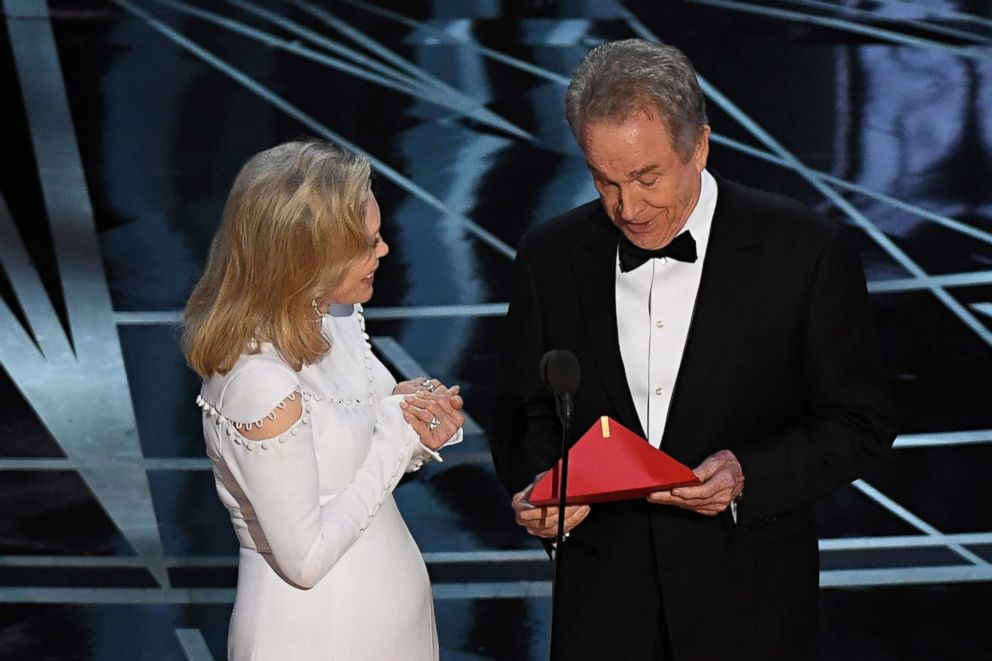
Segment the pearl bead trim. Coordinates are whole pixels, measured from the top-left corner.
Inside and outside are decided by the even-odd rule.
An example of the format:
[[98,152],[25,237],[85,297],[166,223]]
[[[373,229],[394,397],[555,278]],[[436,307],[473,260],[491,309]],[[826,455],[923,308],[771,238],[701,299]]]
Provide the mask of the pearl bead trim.
[[[365,399],[345,398],[320,394],[306,391],[299,387],[286,398],[294,401],[298,393],[301,397],[303,402],[320,401],[348,407],[358,407],[371,408],[376,405],[374,389],[373,362],[372,348],[370,342],[370,338],[366,331],[365,321],[362,306],[355,306],[364,345],[364,362],[366,378],[368,385],[368,395]],[[262,428],[266,419],[275,420],[275,410],[257,421],[241,422],[230,420],[223,416],[218,409],[198,395],[196,399],[197,406],[202,409],[208,418],[214,418],[217,425],[228,424],[239,430],[243,429],[249,431],[255,428]],[[310,407],[306,406],[301,422],[306,425],[309,421]],[[287,403],[283,401],[276,406],[280,409],[285,409]],[[298,431],[295,427],[291,430],[293,435],[297,435]],[[228,436],[232,432],[228,427]]]
[[[274,420],[276,415],[274,411],[263,418],[259,420],[245,423],[230,420],[221,414],[219,410],[198,395],[196,399],[197,406],[202,409],[207,416],[215,418],[215,423],[219,425],[227,423],[239,430],[244,429],[248,432],[254,428],[263,428],[265,419]],[[289,395],[286,400],[295,400],[298,394],[302,396],[303,394],[299,387]],[[278,409],[283,409],[287,408],[285,400],[276,405]],[[229,427],[227,432],[230,437],[231,431]]]

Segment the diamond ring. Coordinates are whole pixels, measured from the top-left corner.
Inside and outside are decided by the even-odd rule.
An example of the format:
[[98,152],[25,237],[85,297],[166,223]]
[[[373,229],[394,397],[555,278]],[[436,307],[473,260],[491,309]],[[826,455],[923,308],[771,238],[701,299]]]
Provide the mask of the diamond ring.
[[428,430],[432,432],[436,430],[437,428],[441,426],[441,422],[435,415],[431,420],[426,423]]

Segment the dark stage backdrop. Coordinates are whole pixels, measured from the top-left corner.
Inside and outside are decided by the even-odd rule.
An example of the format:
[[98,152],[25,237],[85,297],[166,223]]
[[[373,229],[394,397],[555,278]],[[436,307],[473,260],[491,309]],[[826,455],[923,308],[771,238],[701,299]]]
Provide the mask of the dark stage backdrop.
[[987,605],[992,599],[992,386],[992,4],[987,0],[768,1],[422,1],[188,0],[0,0],[0,659],[221,660],[235,582],[237,546],[203,453],[196,380],[177,348],[177,320],[202,264],[233,177],[247,156],[302,134],[335,140],[371,155],[390,252],[367,315],[376,350],[399,376],[427,373],[462,385],[470,417],[466,442],[398,487],[397,500],[428,564],[434,586],[442,659],[542,659],[547,655],[550,569],[541,548],[517,528],[488,458],[486,431],[514,246],[524,231],[595,194],[562,116],[562,96],[571,70],[588,48],[607,40],[637,36],[673,43],[692,56],[702,77],[713,128],[711,169],[750,185],[791,195],[846,223],[866,270],[900,404],[903,432],[889,463],[824,502],[820,510],[822,609],[820,640],[824,658],[869,660],[992,659]]

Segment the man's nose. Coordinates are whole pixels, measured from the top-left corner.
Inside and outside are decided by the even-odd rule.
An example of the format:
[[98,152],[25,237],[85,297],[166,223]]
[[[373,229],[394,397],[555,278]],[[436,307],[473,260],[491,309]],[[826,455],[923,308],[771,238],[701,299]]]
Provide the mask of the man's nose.
[[617,214],[623,221],[628,222],[635,221],[640,214],[643,207],[642,200],[639,196],[635,195],[633,190],[628,187],[621,187],[617,205]]

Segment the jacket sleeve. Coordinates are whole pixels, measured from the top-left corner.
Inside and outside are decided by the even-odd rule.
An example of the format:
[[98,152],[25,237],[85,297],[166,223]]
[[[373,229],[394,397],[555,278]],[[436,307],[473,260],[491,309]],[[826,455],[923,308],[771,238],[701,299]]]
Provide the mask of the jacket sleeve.
[[745,477],[744,499],[740,508],[741,522],[748,523],[792,510],[855,480],[887,454],[895,437],[894,409],[888,378],[882,363],[876,329],[863,272],[855,255],[844,246],[836,227],[822,250],[811,282],[801,348],[804,399],[807,414],[802,424],[787,428],[778,434],[735,450]]
[[556,415],[553,400],[539,381],[538,370],[539,361],[546,349],[537,283],[530,266],[526,240],[520,245],[513,267],[512,293],[503,336],[504,342],[500,356],[500,370],[493,428],[490,438],[492,457],[497,474],[512,495],[531,483],[539,473],[546,470],[561,457],[561,426]]
[[[278,569],[286,580],[302,588],[312,587],[325,575],[368,527],[384,501],[395,488],[419,443],[417,434],[404,420],[399,406],[402,396],[391,396],[380,400],[367,455],[349,483],[329,501],[321,505],[310,405],[304,401],[301,417],[284,433],[263,441],[248,440],[229,419],[220,437],[219,453],[252,510]],[[298,384],[289,383],[284,373],[240,375],[227,389],[226,398],[245,401],[235,396],[237,391],[251,391],[259,379],[265,379],[265,388],[271,390],[274,383],[281,383],[286,396],[298,398]],[[321,423],[333,426],[333,417]],[[225,415],[224,405],[218,413]]]

